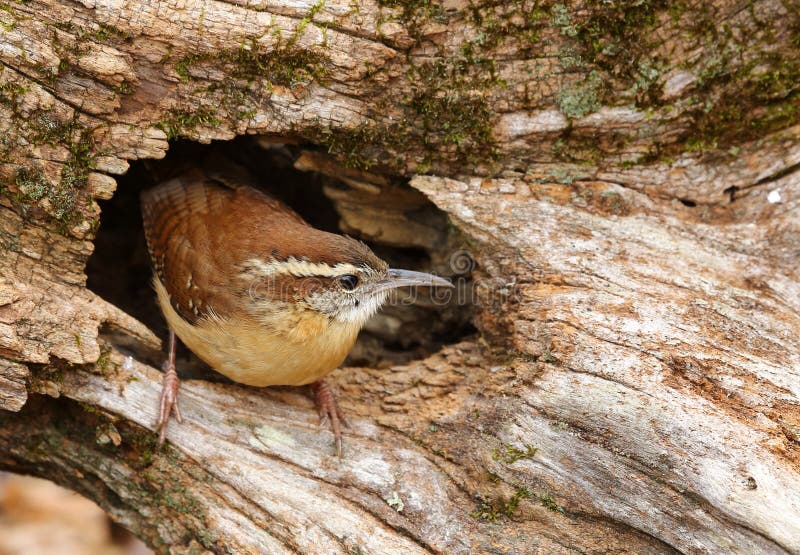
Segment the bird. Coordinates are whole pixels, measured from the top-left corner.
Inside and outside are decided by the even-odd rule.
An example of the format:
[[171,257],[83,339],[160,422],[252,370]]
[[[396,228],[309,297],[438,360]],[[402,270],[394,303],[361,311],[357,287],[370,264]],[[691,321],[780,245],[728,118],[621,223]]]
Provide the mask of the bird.
[[432,274],[392,268],[359,239],[314,228],[283,202],[252,186],[197,170],[190,170],[141,193],[141,208],[145,236],[153,272],[153,288],[169,330],[167,355],[162,366],[163,376],[157,423],[159,447],[165,442],[168,420],[173,413],[179,423],[183,422],[178,403],[179,380],[175,363],[177,339],[214,370],[235,382],[255,387],[311,385],[321,424],[329,420],[338,456],[342,457],[342,427],[348,424],[325,377],[344,362],[365,322],[384,304],[391,289],[409,286],[453,287],[450,281]]

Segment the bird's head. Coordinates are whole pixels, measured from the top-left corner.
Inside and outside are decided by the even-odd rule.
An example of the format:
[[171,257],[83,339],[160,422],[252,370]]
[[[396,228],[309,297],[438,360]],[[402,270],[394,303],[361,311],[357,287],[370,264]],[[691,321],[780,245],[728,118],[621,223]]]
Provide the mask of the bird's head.
[[286,252],[273,251],[267,259],[255,258],[247,260],[243,266],[242,276],[251,279],[248,294],[253,301],[253,308],[260,316],[271,319],[277,309],[285,310],[288,304],[298,311],[313,311],[343,324],[362,326],[384,303],[392,289],[409,286],[454,287],[449,281],[431,274],[407,270],[389,268],[387,263],[374,254],[364,243],[349,237],[314,230],[310,243],[306,243],[302,256]]

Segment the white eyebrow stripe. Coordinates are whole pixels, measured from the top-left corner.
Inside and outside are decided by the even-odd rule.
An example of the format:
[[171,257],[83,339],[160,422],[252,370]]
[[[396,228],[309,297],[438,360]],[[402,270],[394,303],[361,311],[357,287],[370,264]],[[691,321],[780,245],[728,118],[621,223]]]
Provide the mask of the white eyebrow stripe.
[[339,263],[333,266],[322,263],[315,263],[291,257],[284,261],[274,261],[266,262],[257,258],[250,259],[242,264],[244,274],[254,277],[264,277],[287,274],[297,277],[311,277],[316,276],[333,277],[348,274],[358,274],[362,269],[348,263]]

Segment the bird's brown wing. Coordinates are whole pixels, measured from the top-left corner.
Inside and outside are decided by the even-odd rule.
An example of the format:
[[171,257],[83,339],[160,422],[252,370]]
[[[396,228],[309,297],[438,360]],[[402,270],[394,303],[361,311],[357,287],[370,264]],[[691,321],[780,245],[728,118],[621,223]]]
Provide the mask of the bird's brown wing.
[[263,258],[282,231],[306,228],[307,224],[292,210],[277,200],[249,187],[224,185],[199,171],[163,183],[143,193],[141,198],[144,229],[152,264],[157,277],[168,291],[173,306],[181,317],[192,323],[209,314],[226,317],[242,310],[241,299],[235,292],[242,263],[252,257]]

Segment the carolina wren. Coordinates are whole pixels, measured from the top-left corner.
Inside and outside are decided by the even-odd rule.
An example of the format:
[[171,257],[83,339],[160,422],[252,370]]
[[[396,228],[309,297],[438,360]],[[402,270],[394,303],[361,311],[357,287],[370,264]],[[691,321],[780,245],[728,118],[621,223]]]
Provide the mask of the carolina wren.
[[406,286],[452,286],[447,280],[425,273],[392,269],[363,243],[352,238],[315,229],[283,203],[251,187],[226,183],[196,171],[166,182],[141,194],[144,229],[154,272],[153,281],[159,303],[169,327],[169,345],[159,411],[159,446],[164,442],[168,419],[172,412],[181,421],[177,400],[179,382],[175,367],[176,335],[188,348],[218,372],[236,382],[253,386],[312,384],[321,420],[330,419],[338,453],[341,457],[341,424],[347,424],[324,377],[344,361],[365,321],[381,307],[391,289]]

